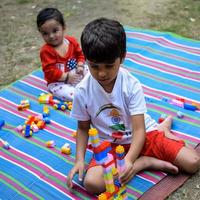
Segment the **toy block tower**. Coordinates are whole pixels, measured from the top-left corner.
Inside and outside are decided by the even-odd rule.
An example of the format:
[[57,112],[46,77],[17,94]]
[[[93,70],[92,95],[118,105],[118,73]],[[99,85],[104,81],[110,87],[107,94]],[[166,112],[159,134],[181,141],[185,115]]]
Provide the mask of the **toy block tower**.
[[101,143],[99,139],[98,132],[96,129],[93,128],[89,130],[89,134],[92,147],[93,147],[94,157],[97,163],[97,164],[102,165],[104,175],[103,175],[105,183],[106,190],[105,192],[100,194],[98,197],[99,200],[126,200],[127,198],[126,190],[126,186],[122,186],[117,178],[115,181],[113,176],[118,174],[122,172],[125,168],[125,164],[124,159],[125,154],[123,146],[117,146],[116,151],[117,165],[117,169],[116,169],[114,160],[113,155],[109,153],[111,149],[111,145],[109,142],[105,141]]

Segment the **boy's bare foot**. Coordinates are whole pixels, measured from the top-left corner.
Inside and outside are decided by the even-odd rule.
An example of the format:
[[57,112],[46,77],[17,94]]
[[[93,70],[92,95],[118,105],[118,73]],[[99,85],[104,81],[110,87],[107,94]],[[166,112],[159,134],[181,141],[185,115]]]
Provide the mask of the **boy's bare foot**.
[[140,161],[137,163],[141,166],[140,167],[142,166],[143,169],[142,170],[146,169],[157,170],[173,174],[177,174],[179,171],[178,167],[177,167],[171,163],[166,161],[160,160],[156,158],[152,157],[144,156],[142,156],[136,161]]

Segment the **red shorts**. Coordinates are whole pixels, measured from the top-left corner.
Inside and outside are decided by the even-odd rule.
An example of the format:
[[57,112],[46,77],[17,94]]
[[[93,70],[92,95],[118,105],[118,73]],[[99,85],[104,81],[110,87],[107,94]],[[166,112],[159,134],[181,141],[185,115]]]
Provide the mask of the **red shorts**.
[[[160,132],[160,131],[155,130],[147,133],[146,132],[146,137],[144,146],[141,152],[140,156],[148,156],[153,157],[173,163],[178,153],[183,146],[185,146],[185,142],[182,140],[177,141],[169,138],[165,137],[164,132]],[[96,159],[92,158],[89,164],[88,169],[90,168],[98,165],[95,160]],[[115,159],[115,148],[118,144],[111,143],[112,150],[108,153],[111,153],[114,157]],[[130,145],[131,144],[125,144],[124,146],[126,154],[128,152]]]

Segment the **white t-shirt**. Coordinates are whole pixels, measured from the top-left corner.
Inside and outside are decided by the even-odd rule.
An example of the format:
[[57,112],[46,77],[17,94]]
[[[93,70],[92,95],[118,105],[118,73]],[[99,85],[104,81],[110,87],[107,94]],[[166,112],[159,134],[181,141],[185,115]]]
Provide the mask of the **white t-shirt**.
[[132,134],[132,130],[131,115],[141,114],[145,114],[145,123],[147,131],[152,129],[156,123],[150,116],[146,114],[146,105],[142,88],[140,82],[134,77],[126,70],[124,68],[120,67],[114,87],[111,93],[107,93],[98,82],[94,79],[89,72],[85,77],[77,86],[73,102],[73,107],[71,112],[71,116],[81,121],[86,121],[91,120],[92,126],[98,130],[100,139],[118,143],[119,144],[127,144],[131,143]]

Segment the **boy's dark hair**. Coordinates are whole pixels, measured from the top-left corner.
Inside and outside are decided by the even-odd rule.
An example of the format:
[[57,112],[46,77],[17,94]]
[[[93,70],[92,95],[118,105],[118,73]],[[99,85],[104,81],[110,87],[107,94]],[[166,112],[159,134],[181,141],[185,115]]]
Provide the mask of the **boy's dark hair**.
[[41,10],[37,16],[37,25],[38,29],[48,20],[53,19],[60,23],[64,28],[65,26],[65,22],[62,14],[58,9],[54,8],[43,8],[45,9]]
[[91,61],[99,63],[110,63],[114,62],[117,58],[123,59],[125,57],[126,51],[126,36],[125,31],[122,25],[117,21],[105,18],[99,18],[97,19],[92,21],[86,25],[82,33],[81,38],[81,44],[82,48],[85,58]]

